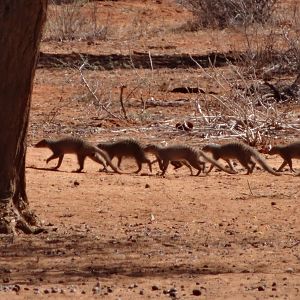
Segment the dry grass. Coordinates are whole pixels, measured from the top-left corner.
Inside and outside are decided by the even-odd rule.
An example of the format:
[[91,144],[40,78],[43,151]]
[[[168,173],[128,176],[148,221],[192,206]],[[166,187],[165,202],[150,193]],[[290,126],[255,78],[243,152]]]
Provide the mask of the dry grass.
[[48,15],[44,37],[44,39],[49,40],[63,41],[68,40],[98,40],[105,39],[107,35],[107,25],[103,24],[103,20],[100,25],[97,17],[97,4],[93,2],[89,3],[89,0],[77,0],[70,3],[63,3],[58,5],[54,0],[49,4]]

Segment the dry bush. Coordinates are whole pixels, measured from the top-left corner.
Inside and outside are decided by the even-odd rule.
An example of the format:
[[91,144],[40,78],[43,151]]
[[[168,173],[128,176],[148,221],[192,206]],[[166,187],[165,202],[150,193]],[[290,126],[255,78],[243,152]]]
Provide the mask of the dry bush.
[[56,40],[60,41],[69,40],[83,40],[106,39],[107,33],[107,25],[100,25],[97,21],[97,5],[87,0],[58,1],[52,0],[49,7],[44,37],[47,40]]
[[[235,25],[239,25],[241,24],[246,25],[256,23],[266,23],[272,15],[277,0],[182,0],[181,3],[192,10],[196,18],[195,24],[196,22],[201,27],[223,28]],[[194,23],[193,27],[195,27]]]
[[279,134],[294,133],[299,130],[299,124],[296,123],[297,117],[295,112],[290,105],[283,106],[279,103],[269,94],[262,93],[261,89],[263,82],[257,78],[255,72],[229,64],[229,71],[225,72],[217,69],[212,66],[209,71],[202,69],[206,77],[211,80],[220,92],[217,94],[208,95],[203,93],[200,97],[201,102],[197,102],[197,113],[201,115],[209,133],[207,137],[213,136],[217,130],[220,137],[224,136],[234,138],[238,138],[243,140],[250,145],[264,144],[273,137]]
[[251,30],[245,28],[244,33],[246,44],[245,51],[241,54],[240,64],[248,67],[248,71],[253,72],[265,79],[269,80],[276,76],[285,75],[287,74],[292,75],[299,73],[300,69],[300,37],[296,27],[272,26],[265,28],[252,26]]

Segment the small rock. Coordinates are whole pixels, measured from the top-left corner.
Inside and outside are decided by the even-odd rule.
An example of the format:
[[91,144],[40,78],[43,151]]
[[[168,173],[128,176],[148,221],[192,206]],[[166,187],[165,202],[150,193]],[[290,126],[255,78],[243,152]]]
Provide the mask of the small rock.
[[145,188],[150,188],[150,186],[147,182],[147,184],[145,184]]
[[201,294],[201,290],[199,289],[193,289],[192,294],[195,296],[200,296]]
[[153,285],[152,288],[153,291],[160,290],[160,287],[156,285]]
[[290,267],[286,269],[286,272],[289,273],[293,273],[294,271],[294,269]]
[[113,291],[114,290],[110,287],[107,287],[107,291],[108,293],[112,293]]
[[51,293],[58,293],[59,289],[58,291],[58,288],[52,287],[51,289]]
[[265,289],[265,287],[263,286],[258,286],[258,291],[264,291]]
[[271,204],[273,206],[277,205],[276,204],[276,202],[272,201]]
[[49,294],[50,293],[49,289],[45,289],[44,292],[44,294]]
[[176,298],[176,292],[169,292],[170,297],[175,298]]
[[20,286],[16,284],[16,285],[13,286],[12,291],[19,292],[21,288]]
[[144,295],[144,291],[142,290],[140,290],[139,294],[142,295]]
[[94,286],[92,290],[93,294],[99,294],[100,292],[100,288],[96,286],[95,287]]
[[75,185],[73,186],[79,186],[80,184],[76,179],[73,184]]

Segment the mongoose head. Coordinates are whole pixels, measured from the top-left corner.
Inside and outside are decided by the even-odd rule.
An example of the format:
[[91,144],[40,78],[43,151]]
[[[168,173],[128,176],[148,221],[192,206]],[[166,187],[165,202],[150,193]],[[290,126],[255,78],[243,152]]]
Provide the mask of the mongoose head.
[[144,147],[144,151],[146,152],[155,153],[157,152],[157,148],[158,148],[156,145],[152,144],[148,144]]
[[278,147],[276,146],[272,146],[268,152],[269,156],[270,155],[278,154]]
[[97,144],[97,146],[99,149],[106,150],[108,143],[104,143],[106,142]]
[[48,141],[45,139],[43,139],[36,144],[35,145],[36,148],[41,148],[49,146],[48,145]]
[[218,147],[218,145],[214,144],[210,144],[206,145],[201,149],[206,152],[210,152],[214,150],[214,149]]

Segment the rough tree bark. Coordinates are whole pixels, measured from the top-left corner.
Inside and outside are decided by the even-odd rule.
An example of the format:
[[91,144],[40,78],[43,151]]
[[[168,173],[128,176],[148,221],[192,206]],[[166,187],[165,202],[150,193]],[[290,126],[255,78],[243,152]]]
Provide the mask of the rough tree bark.
[[0,233],[16,233],[16,229],[21,230],[26,233],[37,233],[42,230],[39,226],[37,217],[29,209],[29,205],[26,193],[25,168],[26,140],[33,82],[41,37],[43,25],[46,18],[47,0],[0,0],[0,7],[0,118]]

